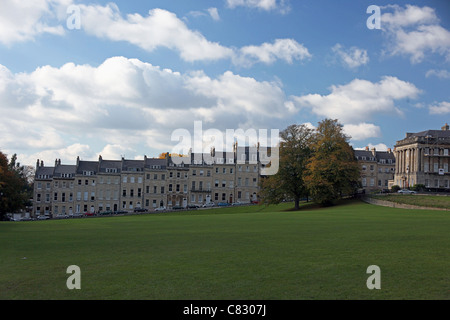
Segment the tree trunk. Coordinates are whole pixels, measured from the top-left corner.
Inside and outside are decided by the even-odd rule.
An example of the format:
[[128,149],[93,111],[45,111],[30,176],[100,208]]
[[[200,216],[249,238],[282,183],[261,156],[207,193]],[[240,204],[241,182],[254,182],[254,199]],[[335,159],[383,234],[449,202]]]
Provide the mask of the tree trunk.
[[295,202],[294,200],[295,204],[294,210],[295,208],[295,210],[299,210],[299,201],[300,201],[299,197],[295,197]]

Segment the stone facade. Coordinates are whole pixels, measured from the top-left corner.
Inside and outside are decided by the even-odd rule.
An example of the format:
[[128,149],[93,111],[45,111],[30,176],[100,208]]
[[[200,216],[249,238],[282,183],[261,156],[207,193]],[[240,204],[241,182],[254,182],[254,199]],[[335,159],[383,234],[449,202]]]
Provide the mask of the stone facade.
[[[137,208],[144,208],[150,211],[160,207],[172,208],[193,205],[200,206],[206,203],[249,203],[258,201],[260,165],[250,153],[248,148],[241,148],[242,152],[237,152],[237,145],[234,151],[226,153],[212,150],[210,154],[191,154],[185,158],[181,158],[181,163],[167,155],[165,159],[149,158],[145,156],[143,160],[104,160],[100,155],[98,161],[85,161],[77,158],[76,165],[64,165],[57,159],[53,167],[45,166],[42,161],[37,160],[34,190],[33,216],[46,215],[55,217],[59,214],[70,215],[75,214],[96,213],[108,211],[132,211]],[[239,160],[236,156],[244,154]]]
[[407,188],[419,184],[425,185],[429,189],[441,191],[446,191],[450,190],[449,182],[450,136],[449,126],[446,124],[439,130],[429,130],[416,133],[406,133],[406,137],[395,144],[394,152],[397,160],[394,180],[394,184],[398,185],[402,188]]
[[355,150],[355,156],[361,166],[361,183],[362,189],[366,192],[370,192],[386,190],[391,187],[394,177],[396,160],[394,154],[391,149],[384,151],[377,151],[374,147],[370,150],[368,146],[363,150]]

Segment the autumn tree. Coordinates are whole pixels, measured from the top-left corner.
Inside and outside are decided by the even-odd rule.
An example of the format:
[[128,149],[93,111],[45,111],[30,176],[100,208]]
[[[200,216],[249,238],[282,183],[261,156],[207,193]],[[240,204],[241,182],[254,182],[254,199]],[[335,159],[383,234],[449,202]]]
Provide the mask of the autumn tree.
[[308,191],[303,178],[306,170],[306,166],[311,155],[311,143],[313,139],[313,130],[302,124],[303,125],[291,125],[280,133],[279,158],[279,167],[278,172],[274,175],[269,176],[262,178],[260,195],[263,203],[268,204],[277,204],[285,200],[294,200],[295,209],[299,209],[299,203],[301,199],[308,196]]
[[17,161],[17,156],[14,154],[9,162],[6,155],[0,152],[0,220],[3,219],[4,215],[9,212],[13,212],[23,208],[27,205],[30,195],[32,191],[32,187],[28,183],[25,171],[25,167],[20,165]]
[[336,200],[341,198],[345,195],[353,195],[357,188],[359,183],[360,173],[360,168],[354,155],[354,151],[348,142],[350,138],[343,133],[343,126],[336,120],[326,119],[319,122],[312,146],[312,156],[307,165],[306,164],[307,171],[304,177],[305,184],[315,202],[325,205],[330,205]]

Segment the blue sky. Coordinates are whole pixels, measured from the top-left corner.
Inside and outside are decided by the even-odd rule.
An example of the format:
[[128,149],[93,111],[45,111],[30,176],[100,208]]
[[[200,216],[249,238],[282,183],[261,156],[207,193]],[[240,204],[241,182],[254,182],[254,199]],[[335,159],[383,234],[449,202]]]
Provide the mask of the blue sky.
[[[339,119],[354,148],[376,146],[379,151],[391,147],[407,133],[439,128],[447,122],[450,111],[450,3],[446,1],[363,1],[225,0],[111,1],[42,0],[23,3],[7,0],[2,2],[0,16],[0,150],[10,155],[17,153],[22,164],[34,164],[37,158],[51,164],[56,157],[68,164],[74,163],[77,156],[86,160],[97,159],[100,154],[105,159],[152,157],[172,149],[179,143],[171,138],[176,129],[184,129],[194,134],[194,121],[201,121],[203,130],[214,129],[224,132],[228,129],[285,129],[288,125],[306,123],[312,127],[325,118]],[[373,13],[366,13],[370,4],[380,7],[380,29],[369,29],[366,22]]]

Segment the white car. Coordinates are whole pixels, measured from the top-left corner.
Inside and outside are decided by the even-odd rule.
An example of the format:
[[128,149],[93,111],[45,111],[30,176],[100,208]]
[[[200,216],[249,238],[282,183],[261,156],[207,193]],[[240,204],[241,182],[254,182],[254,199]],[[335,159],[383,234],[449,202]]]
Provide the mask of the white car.
[[162,206],[163,207],[159,207],[154,210],[156,211],[165,211],[166,209],[166,207]]
[[208,203],[206,203],[201,206],[205,208],[208,207],[213,207],[216,205],[212,202]]
[[398,191],[398,193],[405,194],[414,194],[417,192],[410,190],[406,189],[402,189]]
[[49,219],[49,217],[45,215],[40,215],[36,218],[39,220],[45,220]]

